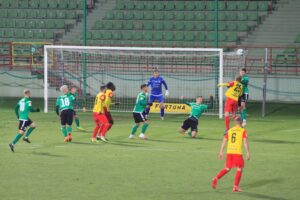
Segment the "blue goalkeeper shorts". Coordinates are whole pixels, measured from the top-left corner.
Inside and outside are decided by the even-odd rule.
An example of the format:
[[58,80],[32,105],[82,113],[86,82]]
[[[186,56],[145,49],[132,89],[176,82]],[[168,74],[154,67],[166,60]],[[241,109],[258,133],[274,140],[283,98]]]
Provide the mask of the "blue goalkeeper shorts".
[[156,101],[160,103],[163,103],[164,101],[164,99],[163,95],[155,96],[157,95],[153,96],[155,95],[150,95],[149,99],[149,103],[152,103]]

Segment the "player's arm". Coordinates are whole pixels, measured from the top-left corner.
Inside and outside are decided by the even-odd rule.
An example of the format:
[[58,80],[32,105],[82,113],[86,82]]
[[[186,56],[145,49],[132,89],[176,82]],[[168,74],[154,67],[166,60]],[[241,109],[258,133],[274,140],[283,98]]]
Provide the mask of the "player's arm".
[[162,83],[165,89],[165,96],[169,96],[169,93],[167,84],[164,79],[162,79]]
[[147,83],[147,86],[150,86],[152,82],[151,78],[150,78]]
[[31,106],[30,111],[31,112],[40,112],[40,109],[38,108],[32,108]]
[[228,140],[227,135],[226,135],[223,140],[219,154],[219,159],[222,160],[223,159],[223,155],[224,151],[227,141]]
[[57,98],[55,110],[57,115],[59,115],[59,98]]
[[20,105],[18,104],[16,104],[15,109],[15,113],[17,117],[18,119],[19,117],[19,109]]
[[234,84],[234,82],[229,82],[227,83],[220,83],[219,82],[218,87],[232,87]]
[[244,146],[246,153],[246,159],[249,160],[250,160],[250,154],[248,140],[246,130],[243,134],[243,140]]
[[243,85],[248,85],[249,81],[249,77],[247,75],[245,78],[244,76],[241,82]]
[[179,98],[182,102],[183,103],[189,106],[190,106],[190,101],[189,103],[186,99],[185,100],[183,96],[180,96]]

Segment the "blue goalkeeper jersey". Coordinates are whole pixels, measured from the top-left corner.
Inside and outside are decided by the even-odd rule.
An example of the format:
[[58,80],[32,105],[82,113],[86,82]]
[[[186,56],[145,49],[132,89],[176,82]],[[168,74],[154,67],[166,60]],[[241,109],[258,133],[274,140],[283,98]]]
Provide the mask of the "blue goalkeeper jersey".
[[162,78],[164,77],[158,76],[157,78],[153,77],[150,78],[147,85],[151,87],[151,95],[159,96],[162,95],[162,85],[164,85],[165,89],[168,90],[168,87],[164,79]]

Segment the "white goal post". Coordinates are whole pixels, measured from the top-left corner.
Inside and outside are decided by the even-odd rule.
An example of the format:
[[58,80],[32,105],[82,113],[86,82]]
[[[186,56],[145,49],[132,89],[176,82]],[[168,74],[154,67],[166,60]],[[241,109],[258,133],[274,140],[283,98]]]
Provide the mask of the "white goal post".
[[[67,84],[81,85],[85,85],[84,92],[86,95],[86,86],[92,87],[87,79],[87,71],[90,75],[100,70],[107,70],[111,71],[114,66],[118,65],[113,72],[114,76],[121,66],[126,67],[132,63],[138,67],[137,71],[142,71],[144,66],[148,66],[146,74],[151,73],[152,68],[157,66],[161,69],[163,77],[173,74],[171,76],[182,77],[186,66],[186,72],[190,74],[185,76],[186,80],[189,81],[189,76],[195,76],[202,73],[204,78],[207,72],[213,79],[214,83],[206,83],[205,87],[210,87],[210,92],[215,90],[216,103],[218,106],[215,113],[221,118],[223,117],[223,91],[222,87],[217,89],[217,83],[223,82],[223,73],[224,57],[222,48],[166,48],[144,47],[121,47],[77,46],[51,45],[44,45],[44,112],[48,113],[50,104],[49,98],[53,98],[58,93],[57,89],[59,85],[62,74],[66,72],[70,76],[81,77],[75,82],[67,81],[62,77],[63,82]],[[179,97],[174,95],[180,92],[175,92],[176,88],[172,88],[172,82],[169,86],[171,94],[174,99]],[[191,85],[186,84],[186,88],[192,88],[200,86],[201,82],[191,82]],[[60,74],[53,76],[49,70],[58,69]],[[132,88],[128,86],[131,91],[138,92],[137,88]],[[183,69],[177,75],[176,67]],[[123,87],[129,81],[125,81],[119,84]],[[100,68],[105,59],[106,67]],[[56,88],[56,92],[49,91],[52,87]],[[126,70],[122,69],[122,76],[125,74]],[[50,85],[49,81],[58,83]],[[72,68],[77,72],[71,71],[67,71]],[[92,91],[91,93],[91,96],[95,95]],[[216,73],[214,78],[212,73]],[[121,111],[128,111],[127,107],[126,109]],[[166,65],[166,69],[162,68]],[[200,88],[198,91],[202,92]],[[209,67],[205,68],[204,65]]]

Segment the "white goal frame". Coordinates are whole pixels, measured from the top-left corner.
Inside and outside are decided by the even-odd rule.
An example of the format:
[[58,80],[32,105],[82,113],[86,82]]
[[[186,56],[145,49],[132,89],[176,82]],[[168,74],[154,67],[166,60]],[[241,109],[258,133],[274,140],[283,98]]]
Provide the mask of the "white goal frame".
[[[168,52],[172,51],[189,52],[215,52],[219,54],[219,75],[218,79],[219,83],[223,83],[223,66],[224,62],[223,57],[223,49],[221,48],[167,48],[145,47],[119,47],[113,46],[115,47],[101,46],[75,46],[55,45],[45,45],[44,48],[44,112],[47,113],[48,111],[48,49],[59,49],[80,50],[112,50],[133,51],[163,51]],[[219,119],[223,118],[223,91],[222,87],[219,87],[218,91],[219,99]]]

